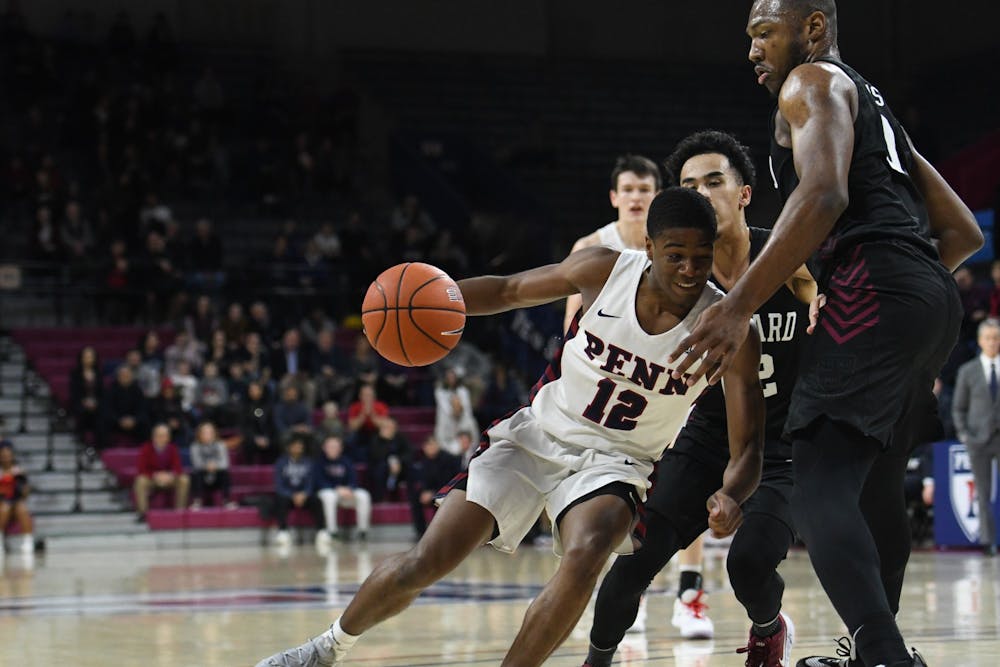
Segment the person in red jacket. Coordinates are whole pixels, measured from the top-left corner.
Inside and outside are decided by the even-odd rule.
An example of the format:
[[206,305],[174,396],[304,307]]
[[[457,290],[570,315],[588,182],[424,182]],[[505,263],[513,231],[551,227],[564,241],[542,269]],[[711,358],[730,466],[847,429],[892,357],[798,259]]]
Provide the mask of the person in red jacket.
[[150,494],[156,490],[173,490],[176,509],[182,509],[186,507],[190,483],[188,475],[184,473],[179,450],[175,444],[170,441],[170,429],[164,424],[158,424],[153,428],[151,441],[144,444],[138,454],[138,474],[134,483],[134,493],[139,522],[144,522],[148,508]]

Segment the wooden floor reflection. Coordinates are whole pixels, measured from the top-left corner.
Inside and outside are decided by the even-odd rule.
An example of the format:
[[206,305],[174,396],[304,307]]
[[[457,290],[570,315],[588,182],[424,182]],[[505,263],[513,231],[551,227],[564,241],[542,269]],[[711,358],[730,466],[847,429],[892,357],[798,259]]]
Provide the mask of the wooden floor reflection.
[[[0,577],[0,665],[37,665],[185,667],[245,667],[277,649],[297,644],[327,627],[378,560],[407,546],[403,542],[375,541],[367,545],[341,544],[326,556],[305,545],[281,554],[270,548],[201,548],[149,551],[53,553],[30,560],[8,553]],[[485,548],[475,553],[459,570],[420,599],[418,605],[366,635],[352,654],[350,664],[384,667],[431,665],[497,665],[514,635],[527,605],[554,569],[557,561],[548,548],[523,548],[510,557]],[[932,667],[994,667],[1000,663],[1000,643],[998,561],[973,553],[915,553],[908,572],[899,624],[910,643],[918,648]],[[622,665],[674,665],[701,667],[744,664],[734,650],[745,643],[747,620],[725,581],[722,550],[709,551],[705,581],[717,636],[710,642],[681,642],[669,622],[676,571],[673,564],[653,583],[647,633],[629,636],[619,655]],[[785,608],[798,626],[794,657],[829,652],[843,630],[813,574],[804,552],[794,552],[781,568],[786,583]],[[585,654],[591,613],[589,608],[568,641],[547,664],[579,667]]]

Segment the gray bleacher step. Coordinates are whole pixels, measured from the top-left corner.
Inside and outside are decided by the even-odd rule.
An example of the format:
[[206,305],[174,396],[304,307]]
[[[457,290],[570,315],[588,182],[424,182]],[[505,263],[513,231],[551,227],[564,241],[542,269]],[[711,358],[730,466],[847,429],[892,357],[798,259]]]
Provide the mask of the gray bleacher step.
[[[62,513],[37,516],[36,521],[35,534],[48,539],[52,537],[79,537],[101,535],[121,535],[149,533],[148,526],[135,522],[135,515],[132,511],[124,512],[119,511],[96,514],[78,513]],[[51,549],[51,541],[46,544]]]
[[[18,452],[29,452],[46,451],[48,447],[48,436],[44,433],[30,433],[22,434],[16,433],[17,422],[12,430],[8,422],[8,435],[15,443]],[[55,450],[69,452],[76,451],[77,445],[73,435],[68,433],[54,433],[52,437],[52,443]]]
[[[23,456],[19,456],[21,467],[30,475],[33,473],[42,472],[48,461],[47,456],[43,453],[34,452]],[[56,453],[53,457],[53,469],[61,471],[73,471],[76,467],[76,455],[67,453]]]
[[[29,413],[24,424],[27,433],[44,434],[49,430],[49,418],[40,414],[33,414]],[[4,415],[6,422],[6,430],[8,434],[12,436],[20,432],[21,422],[19,410],[15,411],[7,412],[0,410],[0,415]]]
[[[74,472],[62,471],[43,472],[32,473],[29,481],[35,492],[44,493],[71,493],[75,491],[76,481],[76,476]],[[110,474],[104,471],[83,471],[80,476],[80,483],[83,491],[106,491],[114,489],[115,485]]]
[[[29,498],[29,507],[33,514],[37,515],[72,512],[76,501],[75,493],[56,493],[50,494],[38,492],[32,494]],[[106,491],[85,491],[80,495],[81,507],[84,512],[93,511],[105,512],[110,511],[121,511],[124,507],[118,493]]]

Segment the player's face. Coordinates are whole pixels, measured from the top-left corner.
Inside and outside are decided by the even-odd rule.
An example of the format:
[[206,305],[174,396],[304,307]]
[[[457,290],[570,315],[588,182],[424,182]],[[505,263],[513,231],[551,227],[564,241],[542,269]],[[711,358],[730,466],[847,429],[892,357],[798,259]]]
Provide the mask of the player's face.
[[618,176],[616,189],[609,192],[612,206],[619,211],[619,220],[641,224],[645,224],[649,206],[656,193],[656,181],[654,175],[639,176],[633,172],[627,170]]
[[742,214],[744,207],[750,203],[751,187],[742,184],[739,174],[731,165],[728,157],[719,153],[707,153],[690,157],[682,166],[680,176],[680,186],[696,190],[710,201],[716,212],[720,237],[724,236],[733,229],[745,224]]
[[672,301],[687,306],[693,306],[701,294],[710,274],[713,260],[713,240],[704,231],[694,228],[671,228],[664,231],[654,239],[647,238],[647,255],[652,262],[651,275],[654,285]]
[[792,69],[805,62],[807,57],[804,25],[795,19],[794,15],[781,7],[779,0],[759,0],[752,7],[746,30],[751,40],[751,44],[748,56],[754,67],[758,84],[764,85],[773,96],[777,95]]
[[1000,329],[991,326],[984,328],[978,336],[978,344],[985,356],[993,358],[1000,354]]

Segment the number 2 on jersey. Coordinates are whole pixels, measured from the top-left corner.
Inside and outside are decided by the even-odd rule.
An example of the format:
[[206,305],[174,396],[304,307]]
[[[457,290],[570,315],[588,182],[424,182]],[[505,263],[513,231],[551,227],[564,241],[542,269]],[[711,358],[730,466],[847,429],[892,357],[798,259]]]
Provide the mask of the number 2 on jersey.
[[766,398],[776,395],[778,391],[777,389],[776,382],[765,382],[774,374],[775,368],[773,358],[770,354],[762,353],[760,359],[759,374],[759,378],[762,383],[763,395]]
[[599,424],[603,423],[605,427],[618,430],[633,430],[637,424],[637,419],[647,407],[648,402],[646,398],[634,391],[625,389],[618,393],[617,402],[612,406],[605,420],[605,411],[612,396],[617,388],[617,384],[613,380],[606,378],[598,382],[598,389],[590,404],[584,409],[583,416],[592,421]]

